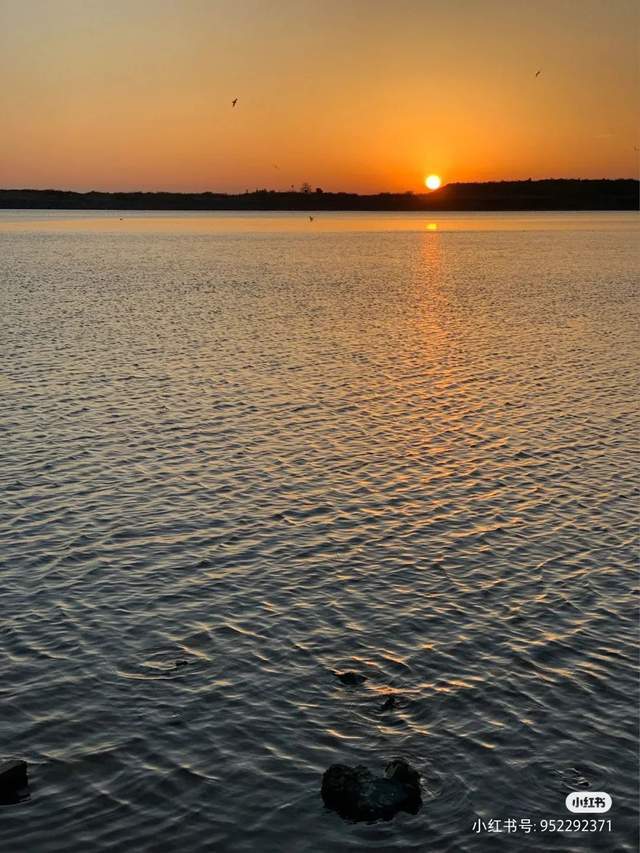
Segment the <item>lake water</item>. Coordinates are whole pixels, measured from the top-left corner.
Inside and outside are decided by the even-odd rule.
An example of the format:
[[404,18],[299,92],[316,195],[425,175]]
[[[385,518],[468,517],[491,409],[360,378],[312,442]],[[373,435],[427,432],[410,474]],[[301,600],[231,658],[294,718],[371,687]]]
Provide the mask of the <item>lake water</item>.
[[[8,853],[86,853],[90,851],[461,851],[635,851],[637,840],[637,512],[640,489],[637,464],[639,220],[636,214],[316,214],[226,214],[2,211],[0,219],[0,528],[2,640],[0,663],[0,755],[29,761],[31,799],[0,808],[0,848]],[[349,823],[325,808],[320,797],[321,774],[333,762],[365,764],[377,773],[394,756],[406,756],[423,774],[423,808],[389,822]],[[567,818],[564,796],[585,786],[612,795],[612,833],[475,833],[473,821]],[[331,672],[355,669],[369,678],[361,687],[344,687]],[[398,695],[394,711],[379,711],[389,692]]]

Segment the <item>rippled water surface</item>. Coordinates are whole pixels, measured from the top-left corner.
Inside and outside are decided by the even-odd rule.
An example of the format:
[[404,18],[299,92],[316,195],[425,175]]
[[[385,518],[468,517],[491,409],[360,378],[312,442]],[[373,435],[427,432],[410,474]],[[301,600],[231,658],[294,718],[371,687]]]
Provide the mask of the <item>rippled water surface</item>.
[[[115,851],[521,851],[634,851],[637,843],[636,524],[639,482],[632,451],[637,445],[637,216],[617,214],[443,215],[432,221],[406,215],[233,215],[3,212],[0,216],[0,605],[2,610],[0,755],[29,761],[31,799],[0,808],[0,847],[8,853]],[[332,762],[363,763],[378,773],[397,754],[408,758],[423,773],[423,808],[388,822],[351,824],[325,809],[319,794],[321,774]],[[611,793],[613,834],[475,834],[473,820],[567,817],[565,793],[586,784]],[[356,669],[369,679],[360,687],[344,687],[331,672]],[[398,696],[395,710],[379,711],[388,693]]]

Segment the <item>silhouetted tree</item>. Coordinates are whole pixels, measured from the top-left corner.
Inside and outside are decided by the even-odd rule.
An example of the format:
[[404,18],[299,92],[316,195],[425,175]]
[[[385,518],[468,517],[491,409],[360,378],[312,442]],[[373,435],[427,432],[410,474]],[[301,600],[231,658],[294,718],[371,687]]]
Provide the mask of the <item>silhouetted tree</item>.
[[307,194],[311,192],[311,185],[307,182],[305,182],[301,184],[300,188],[300,192]]
[[206,192],[202,193],[132,192],[112,193],[95,192],[83,193],[56,190],[0,189],[0,209],[70,209],[147,210],[152,209],[175,210],[258,210],[295,209],[306,210],[316,207],[328,210],[613,210],[638,210],[639,182],[631,179],[601,180],[549,179],[512,182],[451,183],[439,195],[388,193],[363,196],[341,192],[324,192],[322,197],[298,199],[294,186],[290,192],[277,192],[261,189],[233,194]]
[[317,194],[321,194],[323,193],[323,189],[320,187],[316,187],[315,192]]

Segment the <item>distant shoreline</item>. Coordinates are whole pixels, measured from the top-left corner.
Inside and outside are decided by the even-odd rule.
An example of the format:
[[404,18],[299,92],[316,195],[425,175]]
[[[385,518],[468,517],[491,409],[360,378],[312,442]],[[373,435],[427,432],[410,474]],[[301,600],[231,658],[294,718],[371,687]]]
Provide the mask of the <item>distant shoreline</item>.
[[262,189],[240,194],[152,192],[79,192],[60,190],[0,189],[0,209],[122,210],[263,211],[397,211],[412,212],[451,211],[535,211],[638,210],[640,206],[640,181],[633,179],[582,180],[578,179],[536,180],[449,184],[431,193],[382,193],[366,195],[318,190],[284,192]]

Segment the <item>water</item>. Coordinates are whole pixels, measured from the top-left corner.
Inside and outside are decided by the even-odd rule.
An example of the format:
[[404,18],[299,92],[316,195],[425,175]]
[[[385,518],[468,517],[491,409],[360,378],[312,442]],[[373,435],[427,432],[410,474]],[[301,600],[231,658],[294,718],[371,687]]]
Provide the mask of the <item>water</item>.
[[[0,843],[5,851],[357,851],[635,850],[637,821],[636,534],[637,347],[638,217],[630,214],[366,215],[320,214],[312,224],[306,215],[55,213],[26,211],[0,214],[0,431],[2,618],[0,755],[30,762],[31,798],[0,810]],[[419,813],[373,824],[350,824],[325,809],[319,795],[321,773],[333,762],[364,763],[377,773],[395,755],[405,756],[424,773],[424,805]],[[474,834],[475,818],[565,818],[564,795],[584,782],[613,796],[613,834]],[[330,671],[355,668],[369,677],[360,688],[343,687]],[[378,711],[390,691],[399,697],[394,712]]]

